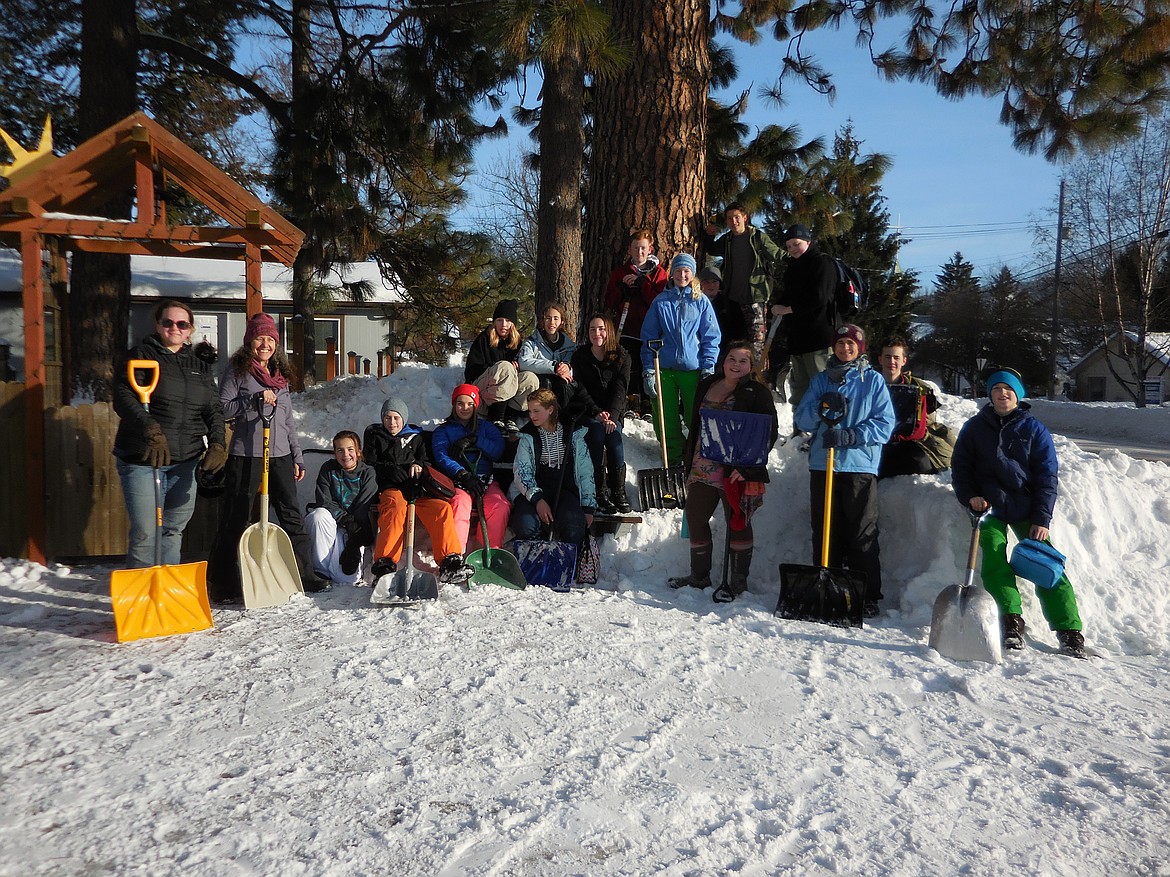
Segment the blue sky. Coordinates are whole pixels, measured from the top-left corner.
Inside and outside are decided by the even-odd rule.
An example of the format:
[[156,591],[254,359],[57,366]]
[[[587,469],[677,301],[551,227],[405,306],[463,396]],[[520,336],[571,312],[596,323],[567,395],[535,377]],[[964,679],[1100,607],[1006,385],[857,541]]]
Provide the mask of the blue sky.
[[[768,38],[755,46],[733,45],[740,75],[734,87],[716,95],[729,101],[750,86],[753,90],[745,120],[750,125],[797,124],[804,141],[821,135],[830,147],[834,133],[850,119],[864,152],[883,152],[894,160],[882,184],[892,222],[911,240],[900,252],[902,268],[919,271],[920,283],[927,288],[956,249],[975,265],[978,276],[991,276],[1004,263],[1020,273],[1038,268],[1032,253],[1032,227],[1036,222],[1055,227],[1054,211],[1061,169],[1036,155],[1026,155],[1013,148],[1010,131],[998,122],[999,99],[972,97],[957,102],[945,100],[924,84],[882,81],[865,51],[855,47],[850,33],[815,33],[804,40],[805,49],[818,55],[838,86],[835,103],[794,79],[785,83],[786,103],[781,108],[759,94],[761,88],[774,83],[784,48]],[[525,132],[516,126],[507,141],[496,141],[481,148],[480,159],[489,163],[507,152],[531,148]],[[878,47],[885,48],[879,29]]]

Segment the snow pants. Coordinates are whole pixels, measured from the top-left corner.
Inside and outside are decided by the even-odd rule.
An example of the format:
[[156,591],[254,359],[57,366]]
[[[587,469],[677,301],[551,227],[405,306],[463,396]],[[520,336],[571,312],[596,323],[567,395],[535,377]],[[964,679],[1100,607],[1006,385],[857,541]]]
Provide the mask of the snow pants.
[[[829,568],[848,568],[866,575],[866,602],[876,602],[882,599],[882,580],[880,562],[877,486],[876,476],[872,474],[834,472],[832,510],[830,525]],[[814,565],[821,566],[826,472],[814,469],[810,474],[811,516]]]
[[[1007,540],[1008,523],[990,515],[981,526],[980,541],[983,553],[981,572],[982,584],[995,600],[1003,615],[1021,615],[1022,604],[1015,574],[1008,563]],[[1054,588],[1034,588],[1044,616],[1052,630],[1082,630],[1082,625],[1075,595],[1068,577],[1065,573]],[[1018,539],[1028,538],[1029,522],[1009,525]]]
[[664,432],[669,466],[675,466],[682,462],[685,441],[682,433],[680,417],[687,423],[691,423],[699,377],[699,371],[684,371],[672,369],[661,369],[663,423],[659,421],[658,402],[653,403],[652,412],[656,434],[661,443]]
[[[488,488],[482,500],[484,514],[486,518],[488,537],[492,547],[502,547],[512,506],[497,483],[493,482]],[[453,512],[456,537],[461,547],[461,553],[466,553],[470,546],[473,534],[469,533],[471,511],[474,505],[472,498],[467,492],[460,488],[455,488],[455,495],[450,501]],[[475,537],[478,542],[478,528]]]
[[357,569],[351,574],[344,573],[341,569],[340,556],[347,543],[349,536],[344,529],[339,529],[336,521],[328,509],[318,507],[310,510],[306,517],[306,522],[314,567],[318,574],[338,584],[355,584],[361,580],[361,569],[365,551],[365,547],[359,548],[359,560]]
[[[378,532],[375,544],[374,560],[389,558],[396,566],[399,562],[404,548],[405,526],[409,505],[399,490],[389,488],[380,492],[378,500]],[[434,558],[437,563],[450,554],[462,554],[462,547],[457,536],[454,512],[451,503],[443,499],[424,497],[415,502],[416,523],[421,523],[430,535]]]

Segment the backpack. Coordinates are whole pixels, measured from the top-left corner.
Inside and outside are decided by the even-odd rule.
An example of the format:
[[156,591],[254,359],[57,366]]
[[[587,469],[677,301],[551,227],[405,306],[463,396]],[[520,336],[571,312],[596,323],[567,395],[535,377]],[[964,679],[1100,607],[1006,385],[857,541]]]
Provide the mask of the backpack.
[[837,272],[837,282],[834,292],[834,307],[839,321],[853,317],[865,308],[868,301],[869,285],[860,272],[837,257],[831,257]]

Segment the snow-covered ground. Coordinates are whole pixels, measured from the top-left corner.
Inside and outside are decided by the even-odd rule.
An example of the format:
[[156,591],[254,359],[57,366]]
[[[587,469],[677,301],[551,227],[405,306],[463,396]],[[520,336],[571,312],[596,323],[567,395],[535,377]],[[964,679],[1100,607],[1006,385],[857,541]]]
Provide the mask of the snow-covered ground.
[[[772,483],[757,523],[751,594],[727,606],[715,605],[707,592],[672,592],[663,582],[687,563],[679,512],[647,511],[645,523],[605,539],[601,580],[596,588],[559,596],[543,590],[445,589],[437,603],[415,611],[370,609],[368,588],[341,587],[267,611],[216,610],[214,631],[118,645],[108,604],[109,567],[45,568],[19,560],[0,560],[0,875],[512,875],[625,874],[1170,875],[1170,691],[1166,675],[1170,621],[1170,468],[1110,452],[1093,456],[1058,435],[1063,487],[1052,532],[1078,593],[1089,645],[1101,656],[1084,663],[1060,656],[1027,587],[1025,613],[1034,646],[996,666],[953,663],[927,648],[927,626],[936,593],[960,579],[971,529],[944,476],[900,478],[880,486],[887,612],[859,631],[775,619],[779,562],[810,563],[806,456],[790,444],[771,452]],[[336,431],[370,424],[389,393],[406,398],[415,423],[444,417],[457,370],[406,367],[383,381],[350,377],[296,398],[303,444],[325,448]],[[1169,436],[1166,408],[1118,414],[1118,407],[1068,405],[1060,414],[1086,429],[1135,417],[1134,434]],[[635,467],[658,465],[650,425],[636,422],[627,436],[632,494]],[[955,428],[976,411],[976,403],[947,397],[941,417]]]

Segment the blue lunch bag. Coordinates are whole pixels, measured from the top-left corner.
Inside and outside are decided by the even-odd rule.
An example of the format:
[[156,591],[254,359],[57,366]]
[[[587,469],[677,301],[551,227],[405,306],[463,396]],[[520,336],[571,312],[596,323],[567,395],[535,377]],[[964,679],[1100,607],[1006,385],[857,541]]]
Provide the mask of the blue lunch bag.
[[1023,539],[1015,547],[1008,563],[1016,575],[1032,582],[1039,587],[1047,589],[1054,588],[1059,582],[1063,574],[1066,556],[1049,544],[1033,539]]

